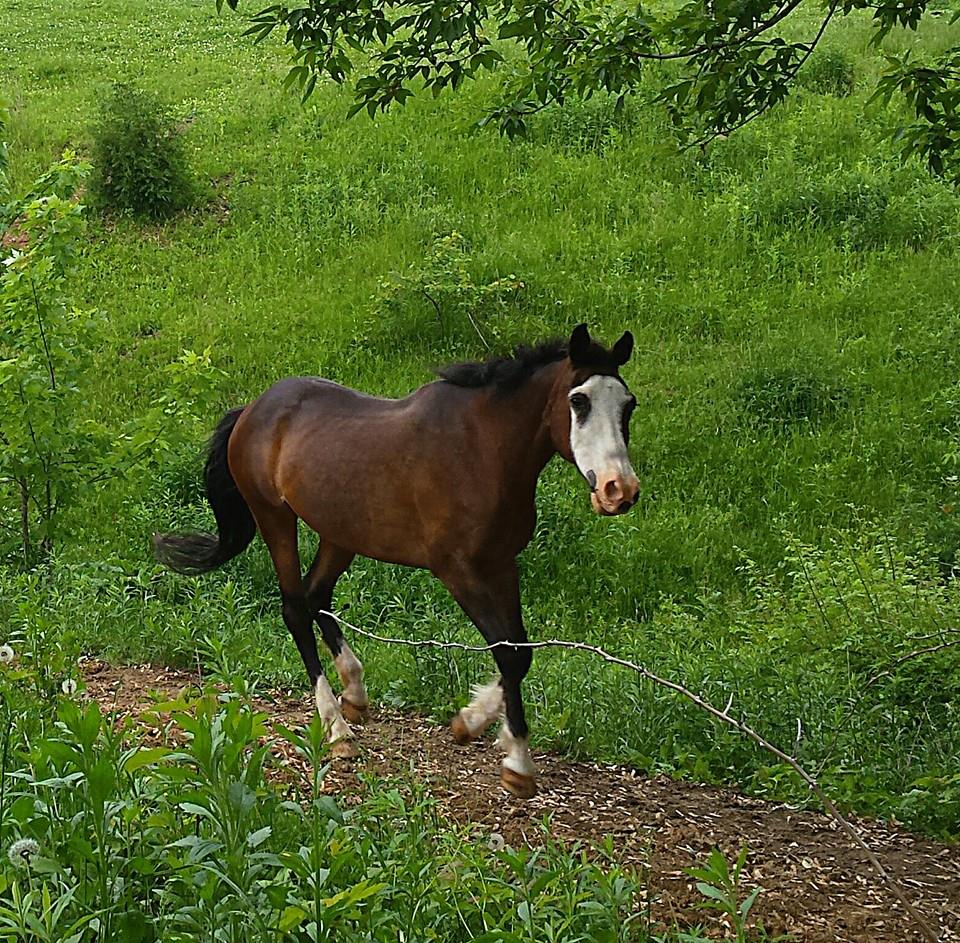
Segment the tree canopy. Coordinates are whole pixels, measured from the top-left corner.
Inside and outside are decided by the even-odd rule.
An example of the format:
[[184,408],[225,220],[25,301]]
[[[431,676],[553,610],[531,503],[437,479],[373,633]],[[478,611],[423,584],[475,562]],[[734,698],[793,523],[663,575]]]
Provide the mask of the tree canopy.
[[[274,4],[253,15],[248,33],[259,42],[280,28],[293,50],[293,64],[286,81],[308,98],[321,78],[352,85],[355,99],[349,114],[384,110],[394,103],[402,104],[420,87],[439,94],[500,66],[508,73],[501,99],[486,118],[511,137],[524,133],[529,116],[549,105],[602,92],[616,95],[618,104],[640,90],[645,69],[653,63],[672,63],[669,79],[655,91],[686,143],[702,142],[732,132],[784,99],[796,74],[818,44],[832,19],[860,10],[872,11],[873,41],[877,46],[896,27],[917,28],[931,0],[806,0],[806,11],[816,3],[816,17],[803,39],[787,39],[786,21],[800,11],[803,0],[697,0],[656,8],[638,4],[573,0],[305,0],[299,5]],[[903,95],[911,113],[898,133],[906,154],[921,154],[934,172],[960,180],[960,45],[922,60],[910,51],[885,57],[886,67],[873,96],[882,101]],[[237,10],[239,0],[216,0],[219,10],[225,3]],[[960,18],[960,8],[947,18],[951,24]],[[507,53],[512,44],[520,55]]]

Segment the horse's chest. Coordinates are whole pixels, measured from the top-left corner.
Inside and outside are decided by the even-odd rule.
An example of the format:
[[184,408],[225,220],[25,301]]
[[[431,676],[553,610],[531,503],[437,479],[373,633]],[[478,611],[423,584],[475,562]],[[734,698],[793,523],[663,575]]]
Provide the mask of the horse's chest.
[[494,560],[512,558],[522,551],[532,537],[536,521],[535,505],[531,503],[514,503],[500,504],[455,515],[451,522],[453,526],[451,535],[458,541],[460,551],[473,558]]

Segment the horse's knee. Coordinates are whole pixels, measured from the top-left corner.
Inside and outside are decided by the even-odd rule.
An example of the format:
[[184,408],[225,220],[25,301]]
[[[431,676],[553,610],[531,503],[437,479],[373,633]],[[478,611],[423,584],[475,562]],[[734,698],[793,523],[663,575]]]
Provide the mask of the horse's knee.
[[305,599],[301,596],[296,596],[285,593],[282,596],[282,605],[281,609],[283,618],[288,627],[292,630],[299,629],[304,622],[310,622]]
[[512,647],[505,646],[496,650],[498,666],[503,677],[506,682],[520,682],[526,675],[531,667],[532,659],[532,651],[525,647]]

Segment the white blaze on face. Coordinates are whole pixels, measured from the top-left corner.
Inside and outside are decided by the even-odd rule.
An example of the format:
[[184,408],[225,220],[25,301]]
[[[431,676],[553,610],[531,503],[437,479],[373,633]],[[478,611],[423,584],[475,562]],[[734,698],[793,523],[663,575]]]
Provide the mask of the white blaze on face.
[[576,466],[588,481],[592,489],[600,491],[602,498],[602,484],[614,480],[633,487],[635,495],[636,477],[630,461],[624,434],[624,421],[635,402],[634,398],[618,378],[595,374],[569,392],[568,397],[571,414],[570,444]]

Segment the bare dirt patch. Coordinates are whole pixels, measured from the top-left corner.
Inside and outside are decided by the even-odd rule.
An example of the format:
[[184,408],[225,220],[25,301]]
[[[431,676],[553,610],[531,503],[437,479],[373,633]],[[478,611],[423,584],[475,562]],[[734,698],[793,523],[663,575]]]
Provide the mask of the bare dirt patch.
[[[754,911],[769,932],[812,943],[855,941],[898,943],[923,939],[895,899],[887,892],[859,849],[853,847],[828,816],[739,795],[736,791],[676,781],[665,777],[648,778],[627,767],[573,762],[549,753],[537,754],[540,794],[525,802],[508,795],[499,785],[499,751],[489,738],[461,747],[453,742],[448,729],[420,716],[377,707],[368,726],[357,728],[362,754],[358,762],[338,762],[327,777],[324,787],[347,802],[356,801],[363,788],[357,774],[362,768],[384,776],[413,776],[426,783],[445,814],[457,822],[475,822],[514,845],[540,843],[543,835],[541,822],[549,815],[551,834],[560,840],[598,842],[610,835],[617,858],[645,876],[652,917],[667,924],[712,924],[720,937],[724,928],[695,905],[702,900],[684,869],[703,862],[712,847],[718,847],[732,860],[745,842],[750,847],[745,885],[765,888]],[[960,848],[917,836],[892,823],[859,819],[854,822],[883,864],[944,941],[960,941]],[[119,667],[89,662],[85,668],[87,694],[107,710],[137,717],[152,705],[151,691],[167,697],[198,688],[196,674],[149,666]],[[280,696],[255,702],[257,707],[288,727],[310,721],[312,702]],[[296,774],[303,764],[285,741],[274,748],[285,768]]]

